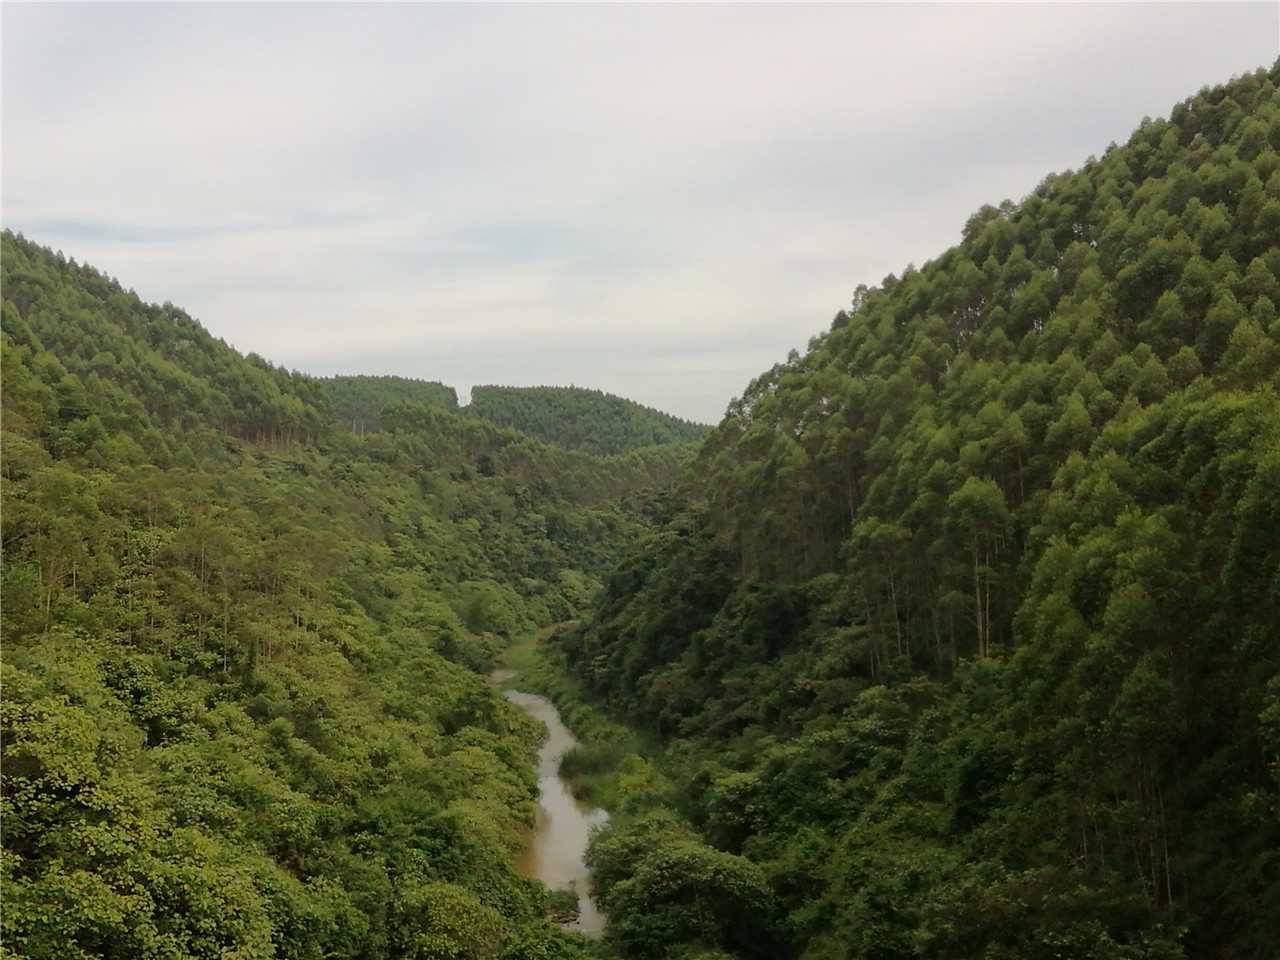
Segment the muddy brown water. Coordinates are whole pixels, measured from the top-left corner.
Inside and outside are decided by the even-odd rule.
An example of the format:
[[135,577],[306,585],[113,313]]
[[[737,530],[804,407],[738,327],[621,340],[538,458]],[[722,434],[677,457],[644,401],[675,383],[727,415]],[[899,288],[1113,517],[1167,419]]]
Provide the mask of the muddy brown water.
[[[604,928],[605,917],[587,894],[589,874],[583,860],[592,827],[607,823],[607,813],[574,799],[559,774],[560,758],[578,743],[562,722],[553,703],[545,697],[516,690],[504,690],[502,695],[528,714],[546,725],[550,736],[537,755],[539,803],[536,821],[524,853],[516,858],[515,867],[524,875],[535,877],[554,890],[569,890],[578,896],[580,918],[563,926],[593,937],[601,936]],[[499,670],[490,675],[491,683],[501,684],[516,674],[510,670]]]

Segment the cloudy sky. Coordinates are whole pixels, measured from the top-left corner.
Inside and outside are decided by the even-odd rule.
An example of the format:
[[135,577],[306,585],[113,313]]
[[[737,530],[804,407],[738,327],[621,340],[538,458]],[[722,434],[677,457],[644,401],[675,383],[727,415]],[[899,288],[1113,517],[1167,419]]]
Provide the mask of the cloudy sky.
[[958,241],[965,219],[982,204],[1022,198],[1050,172],[1074,168],[1199,89],[1273,62],[1280,52],[1278,3],[892,4],[5,4],[3,8],[3,225],[109,273],[150,302],[174,301],[236,348],[312,374],[396,374],[454,384],[572,384],[602,389],[693,419],[713,423],[753,377],[827,327],[855,286],[930,260]]

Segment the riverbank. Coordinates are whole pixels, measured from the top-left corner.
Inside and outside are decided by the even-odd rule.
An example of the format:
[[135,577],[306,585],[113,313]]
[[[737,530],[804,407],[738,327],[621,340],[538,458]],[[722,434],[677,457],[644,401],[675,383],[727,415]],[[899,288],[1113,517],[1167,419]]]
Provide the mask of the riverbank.
[[610,916],[608,948],[623,956],[661,956],[676,960],[728,960],[732,957],[761,958],[783,954],[783,944],[773,929],[775,897],[763,868],[744,856],[721,849],[702,832],[702,783],[688,773],[700,761],[686,753],[672,753],[650,736],[619,723],[591,704],[557,657],[556,636],[550,634],[542,647],[520,654],[530,659],[529,678],[556,703],[561,717],[582,743],[565,755],[559,772],[579,794],[601,803],[610,813],[610,823],[593,837],[587,855],[595,893]]
[[521,681],[518,667],[506,666],[491,672],[489,679],[507,699],[547,727],[548,737],[538,752],[536,766],[539,794],[537,817],[524,851],[514,862],[519,873],[539,879],[552,891],[567,891],[578,901],[572,910],[556,907],[556,918],[566,930],[574,930],[591,937],[601,937],[606,919],[589,895],[589,872],[584,859],[593,829],[608,822],[608,815],[604,810],[576,798],[560,774],[561,759],[579,744],[561,719],[554,703],[546,696],[514,688]]
[[[578,741],[562,758],[559,773],[576,799],[608,811],[610,815],[623,815],[656,806],[669,805],[672,801],[670,782],[650,760],[661,754],[661,747],[647,736],[612,719],[588,703],[577,683],[545,656],[541,644],[549,631],[541,637],[523,641],[503,651],[500,671],[508,677],[519,676],[518,688],[547,698],[554,703],[560,718]],[[508,679],[500,685],[500,689],[518,685]]]

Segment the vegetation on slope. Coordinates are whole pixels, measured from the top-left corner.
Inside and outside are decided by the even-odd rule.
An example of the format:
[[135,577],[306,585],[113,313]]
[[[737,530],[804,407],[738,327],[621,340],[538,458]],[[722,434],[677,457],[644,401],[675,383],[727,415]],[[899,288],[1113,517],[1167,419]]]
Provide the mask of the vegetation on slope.
[[473,389],[466,413],[503,426],[510,427],[550,444],[597,455],[618,455],[656,445],[692,443],[702,440],[708,432],[708,428],[597,390],[572,387],[541,387],[519,388],[495,386],[478,386]]
[[[667,503],[665,523],[623,560],[591,620],[558,636],[555,651],[592,697],[667,739],[678,786],[616,822],[595,844],[596,882],[619,944],[636,957],[656,957],[700,941],[744,957],[863,958],[1267,958],[1280,940],[1280,328],[1280,64],[1191,98],[1077,172],[1050,176],[1022,203],[983,208],[966,224],[963,242],[934,261],[858,293],[825,334],[755,381],[705,443],[693,474]],[[718,863],[702,847],[740,859]]]
[[509,638],[576,614],[599,584],[595,577],[643,524],[652,488],[671,482],[683,458],[670,446],[610,459],[571,453],[427,405],[392,404],[378,433],[361,439],[341,428],[317,382],[233,351],[172,305],[148,306],[101,274],[7,233],[3,236],[3,608],[3,863],[5,952],[15,958],[132,957],[568,957],[587,948],[544,920],[542,886],[515,874],[509,861],[533,815],[535,788],[530,751],[541,733],[479,676]]
[[549,445],[594,456],[621,456],[657,446],[690,445],[707,436],[708,428],[600,391],[579,388],[549,387],[516,388],[492,386],[475,386],[469,406],[460,409],[455,390],[440,383],[388,376],[341,376],[317,380],[339,421],[358,436],[382,429],[386,408],[406,405],[436,408],[516,432]]
[[381,427],[381,413],[387,405],[405,403],[421,406],[438,407],[456,413],[458,409],[456,390],[441,383],[391,376],[369,376],[359,375],[321,378],[318,382],[327,398],[338,421],[354,434],[361,435],[378,431]]

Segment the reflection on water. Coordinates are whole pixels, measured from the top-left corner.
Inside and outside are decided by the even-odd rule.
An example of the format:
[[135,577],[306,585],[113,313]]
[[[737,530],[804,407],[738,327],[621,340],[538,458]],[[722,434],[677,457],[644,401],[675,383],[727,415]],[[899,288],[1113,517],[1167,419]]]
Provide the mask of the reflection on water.
[[[591,827],[607,822],[607,813],[574,799],[558,775],[560,759],[577,742],[563,724],[554,705],[545,697],[508,689],[503,696],[546,725],[550,736],[538,752],[537,767],[540,806],[527,850],[515,861],[520,873],[542,880],[550,889],[574,891],[579,897],[580,918],[566,927],[597,938],[603,931],[605,918],[588,896],[588,872],[583,862]],[[514,674],[503,669],[492,674],[490,680],[497,685]]]

